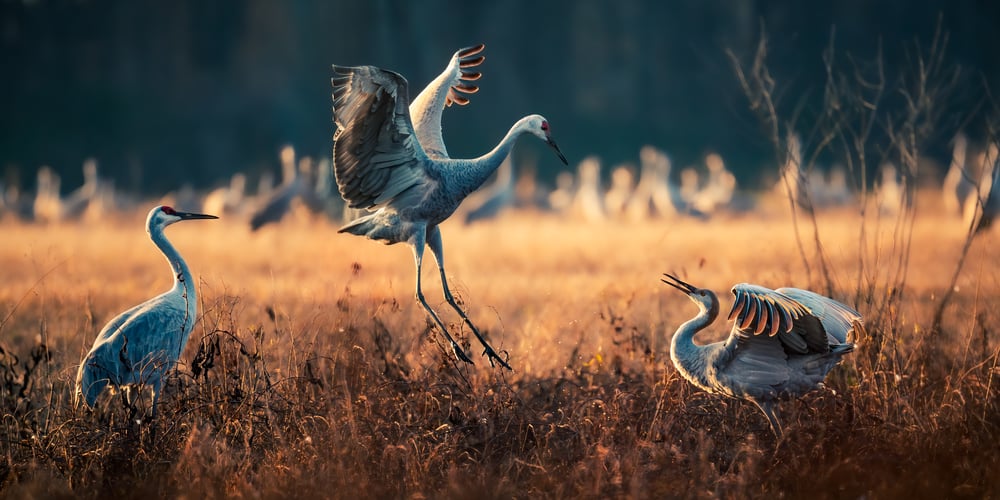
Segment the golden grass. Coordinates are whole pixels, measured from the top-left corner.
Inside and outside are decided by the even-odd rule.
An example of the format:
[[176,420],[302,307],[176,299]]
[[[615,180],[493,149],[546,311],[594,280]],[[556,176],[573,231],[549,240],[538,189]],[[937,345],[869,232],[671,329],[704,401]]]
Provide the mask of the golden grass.
[[[105,322],[122,310],[168,288],[170,280],[165,264],[141,229],[142,213],[101,227],[0,225],[0,313],[6,318],[0,331],[1,478],[5,496],[342,497],[605,497],[820,496],[824,497],[995,496],[1000,492],[1000,437],[996,324],[1000,286],[994,233],[975,241],[943,332],[929,333],[932,312],[959,256],[965,229],[930,206],[918,211],[902,301],[857,296],[859,251],[868,266],[859,280],[888,295],[886,274],[896,260],[890,220],[867,222],[870,243],[859,249],[859,216],[847,211],[821,215],[819,225],[839,299],[857,306],[875,330],[827,381],[830,388],[781,405],[787,440],[776,445],[763,416],[750,404],[700,393],[678,377],[668,359],[669,334],[696,311],[687,299],[658,281],[665,270],[720,293],[725,311],[731,303],[727,288],[737,282],[822,289],[814,261],[809,281],[787,216],[776,213],[631,224],[587,224],[517,213],[488,224],[443,227],[450,284],[496,349],[508,352],[514,374],[490,368],[476,341],[461,333],[477,365],[460,367],[430,328],[413,295],[414,278],[411,251],[338,234],[330,223],[288,224],[251,234],[242,221],[199,221],[175,225],[166,231],[200,280],[201,319],[161,402],[161,418],[141,425],[129,421],[117,399],[97,413],[71,407],[70,394],[77,365]],[[441,296],[436,265],[428,258],[423,280],[428,299],[457,332],[460,326]],[[721,322],[698,340],[717,341],[728,333]]]

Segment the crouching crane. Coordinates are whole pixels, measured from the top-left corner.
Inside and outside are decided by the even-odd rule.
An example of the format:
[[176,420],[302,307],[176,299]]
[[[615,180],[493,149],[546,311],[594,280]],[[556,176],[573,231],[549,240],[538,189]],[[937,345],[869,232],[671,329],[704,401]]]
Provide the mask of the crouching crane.
[[806,290],[791,288],[770,289],[752,284],[738,284],[731,289],[735,299],[727,320],[735,320],[729,337],[726,341],[703,345],[693,343],[693,336],[714,322],[719,313],[719,301],[714,291],[694,287],[669,274],[662,281],[686,294],[699,308],[699,313],[676,330],[671,341],[671,359],[680,374],[694,385],[710,393],[745,399],[757,405],[767,418],[775,435],[780,439],[782,430],[777,411],[777,402],[783,398],[802,395],[819,387],[829,371],[840,362],[842,357],[854,349],[854,344],[848,340],[863,328],[860,313],[834,300]]
[[173,278],[173,285],[170,290],[122,313],[113,319],[102,329],[92,348],[84,358],[79,368],[76,380],[75,400],[78,405],[81,397],[88,406],[93,407],[101,393],[109,388],[130,390],[135,386],[152,390],[152,408],[154,416],[163,377],[174,367],[186,344],[197,317],[197,299],[194,279],[187,265],[178,252],[166,238],[163,231],[166,227],[180,221],[202,219],[216,219],[217,216],[177,211],[168,206],[157,206],[149,212],[146,222],[147,233],[167,259]]

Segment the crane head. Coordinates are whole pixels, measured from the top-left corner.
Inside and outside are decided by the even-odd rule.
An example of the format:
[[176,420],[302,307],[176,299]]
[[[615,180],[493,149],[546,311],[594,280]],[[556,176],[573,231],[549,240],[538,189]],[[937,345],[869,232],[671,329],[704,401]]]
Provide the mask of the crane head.
[[168,205],[154,207],[150,212],[147,219],[147,229],[150,230],[155,227],[161,229],[171,224],[185,220],[210,219],[218,219],[218,216],[204,214],[178,211]]
[[664,273],[665,279],[660,279],[665,283],[679,290],[684,293],[704,311],[709,312],[713,317],[718,314],[719,306],[719,302],[717,296],[712,290],[695,287],[668,273]]
[[540,115],[530,115],[523,120],[526,125],[527,131],[538,137],[554,150],[561,161],[566,165],[569,165],[567,160],[551,136],[551,130],[548,121]]

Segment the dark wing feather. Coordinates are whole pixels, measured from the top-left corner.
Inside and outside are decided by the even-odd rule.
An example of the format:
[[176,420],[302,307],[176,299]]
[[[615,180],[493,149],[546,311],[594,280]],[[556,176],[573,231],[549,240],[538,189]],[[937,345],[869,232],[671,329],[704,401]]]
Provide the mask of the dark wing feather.
[[332,78],[334,119],[337,129],[334,136],[334,172],[340,192],[351,208],[375,208],[391,204],[401,193],[424,184],[429,180],[426,169],[430,164],[414,133],[408,110],[407,81],[398,74],[371,66],[347,67],[333,66],[336,76]]
[[[793,288],[781,288],[776,291],[791,298],[804,306],[817,319],[828,338],[821,340],[829,344],[843,344],[848,342],[848,335],[856,321],[861,321],[862,317],[860,313],[852,308],[833,299],[805,290]],[[814,325],[812,330],[816,330]]]
[[795,299],[778,291],[755,285],[743,283],[733,287],[732,292],[735,297],[734,305],[729,317],[736,319],[733,333],[740,337],[750,337],[765,334],[770,337],[776,337],[789,351],[801,354],[809,352],[827,352],[829,348],[819,320],[811,314],[810,309]]

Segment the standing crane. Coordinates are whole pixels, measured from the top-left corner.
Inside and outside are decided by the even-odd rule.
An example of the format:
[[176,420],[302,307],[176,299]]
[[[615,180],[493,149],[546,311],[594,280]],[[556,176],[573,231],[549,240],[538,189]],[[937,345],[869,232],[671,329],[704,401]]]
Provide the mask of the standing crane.
[[694,385],[710,393],[745,399],[757,405],[767,418],[775,435],[780,439],[782,430],[777,411],[777,402],[782,398],[802,395],[819,387],[827,374],[855,345],[847,340],[863,327],[860,313],[834,300],[809,291],[793,288],[770,289],[747,283],[735,285],[731,290],[736,299],[728,316],[729,321],[735,320],[729,338],[725,341],[700,346],[693,342],[694,335],[714,322],[719,313],[719,301],[714,291],[694,287],[667,273],[662,281],[686,294],[699,308],[699,314],[676,329],[671,342],[671,359],[680,374]]
[[153,242],[167,259],[173,278],[173,285],[171,289],[116,316],[100,332],[92,348],[84,358],[79,368],[76,380],[75,400],[78,404],[81,396],[88,406],[93,407],[101,393],[110,386],[115,389],[125,386],[127,391],[134,386],[149,388],[152,392],[152,408],[154,416],[163,376],[174,367],[186,344],[197,317],[197,302],[195,281],[185,261],[164,235],[164,229],[174,223],[187,220],[218,219],[215,215],[181,212],[167,206],[157,206],[149,212],[146,222],[146,230]]
[[449,157],[442,138],[440,121],[443,108],[452,104],[466,105],[469,101],[463,94],[475,93],[479,89],[470,83],[482,75],[468,70],[482,63],[482,44],[456,52],[443,72],[409,104],[407,81],[399,74],[372,66],[352,67],[332,66],[336,76],[332,78],[334,120],[336,124],[333,153],[334,172],[340,193],[350,208],[363,208],[373,212],[351,222],[338,230],[391,244],[404,242],[412,247],[416,269],[416,297],[446,338],[459,360],[472,363],[426,300],[421,290],[421,273],[424,248],[429,246],[437,262],[445,298],[474,333],[492,365],[496,362],[510,370],[509,364],[497,355],[452,296],[446,281],[442,238],[439,224],[448,218],[468,195],[482,185],[508,155],[517,138],[526,133],[534,135],[549,145],[565,164],[566,159],[552,138],[547,120],[539,115],[529,115],[517,121],[493,150],[475,159],[453,159]]

